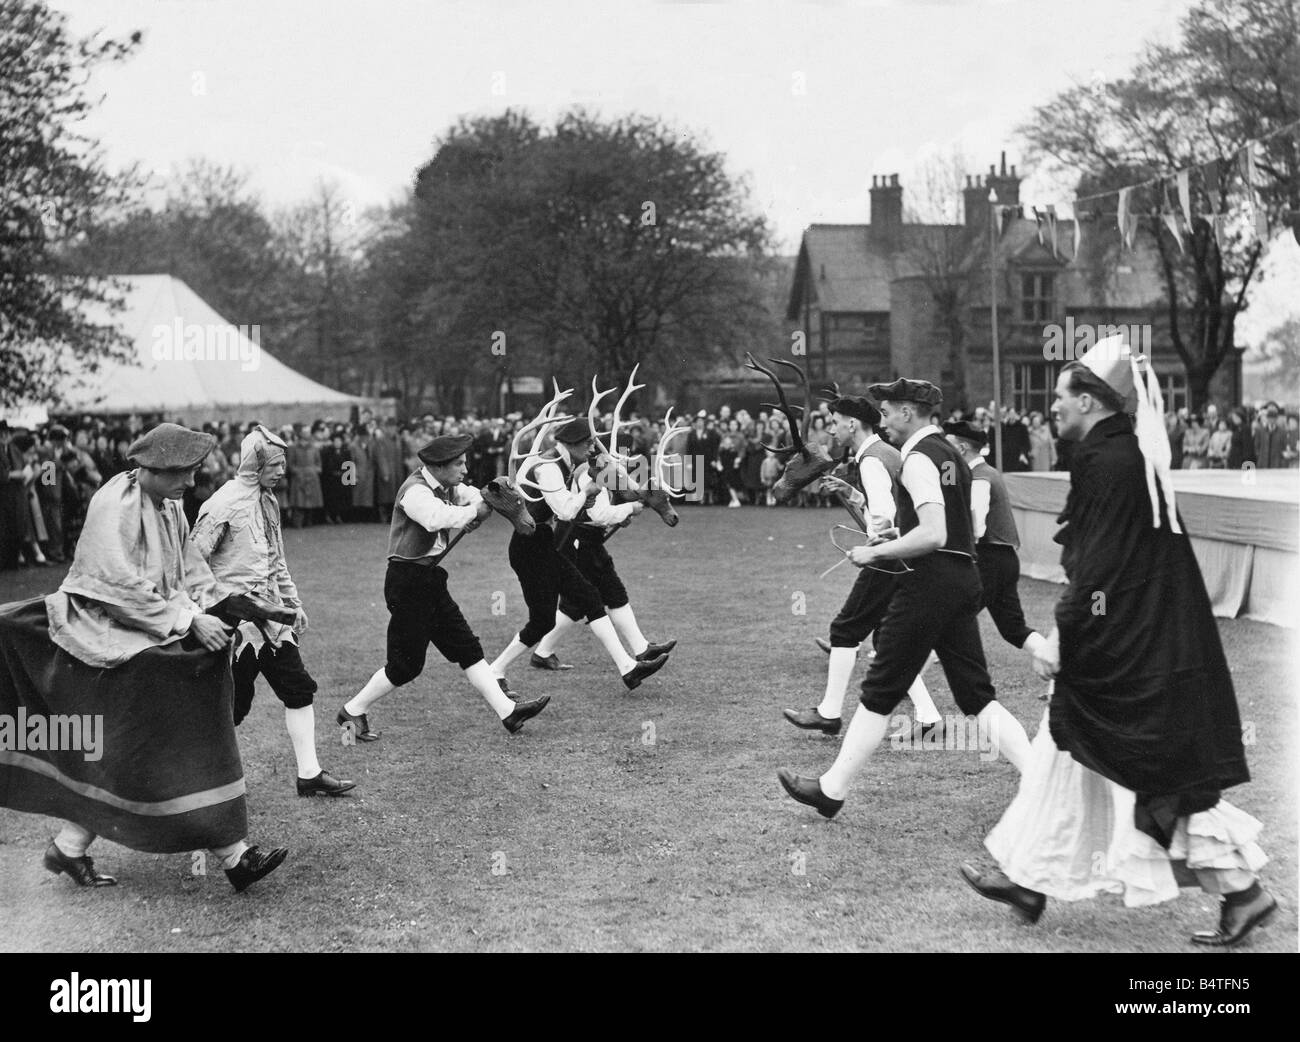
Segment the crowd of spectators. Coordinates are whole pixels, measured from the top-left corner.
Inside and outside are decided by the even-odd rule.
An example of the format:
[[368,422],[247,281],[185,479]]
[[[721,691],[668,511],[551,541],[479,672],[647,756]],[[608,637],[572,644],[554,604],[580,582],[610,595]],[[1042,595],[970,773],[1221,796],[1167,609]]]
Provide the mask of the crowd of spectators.
[[[470,433],[475,439],[468,458],[470,483],[480,486],[506,472],[513,433],[527,420],[519,414],[493,418],[424,416],[403,422],[363,412],[354,423],[269,424],[288,445],[286,478],[276,490],[286,523],[292,527],[351,522],[387,523],[399,485],[418,466],[417,449],[439,434]],[[138,416],[115,422],[88,416],[66,425],[55,422],[30,431],[0,422],[0,569],[69,560],[91,496],[109,478],[132,467],[126,457],[128,446],[147,426]],[[701,410],[689,420],[690,430],[672,442],[667,451],[680,459],[664,460],[670,483],[685,490],[687,503],[739,507],[776,505],[771,491],[781,472],[781,462],[764,448],[791,446],[789,423],[782,412],[735,410],[724,404],[715,411]],[[1223,410],[1211,403],[1202,413],[1171,411],[1166,418],[1174,468],[1295,468],[1300,462],[1300,418],[1269,401]],[[1002,412],[1003,471],[1067,470],[1069,444],[1057,440],[1049,418],[1037,410],[1022,414],[1008,406]],[[218,448],[204,462],[184,503],[192,523],[203,501],[236,472],[242,438],[257,422],[203,424],[218,439]],[[643,457],[653,474],[661,424],[631,414],[620,430],[618,450],[632,458]],[[811,418],[808,440],[832,451],[829,408],[823,401]],[[965,419],[992,434],[992,406],[934,414],[934,422]],[[799,494],[790,504],[799,507],[831,507],[835,501],[814,490]]]

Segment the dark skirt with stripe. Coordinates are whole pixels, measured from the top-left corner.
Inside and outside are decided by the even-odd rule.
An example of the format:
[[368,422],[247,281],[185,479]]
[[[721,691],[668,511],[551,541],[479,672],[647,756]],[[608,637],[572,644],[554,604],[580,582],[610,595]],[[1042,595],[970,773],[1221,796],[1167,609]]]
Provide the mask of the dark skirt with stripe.
[[108,669],[85,664],[51,643],[43,598],[0,606],[0,806],[72,821],[112,841],[137,850],[158,853],[183,852],[230,844],[247,836],[245,785],[232,717],[232,682],[227,653],[209,653],[188,640],[144,651],[119,667]]

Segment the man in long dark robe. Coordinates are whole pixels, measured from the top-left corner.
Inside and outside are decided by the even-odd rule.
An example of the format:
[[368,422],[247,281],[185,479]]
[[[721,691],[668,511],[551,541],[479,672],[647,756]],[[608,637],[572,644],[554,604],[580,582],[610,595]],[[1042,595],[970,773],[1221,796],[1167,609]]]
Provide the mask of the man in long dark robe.
[[[274,870],[288,854],[284,847],[265,851],[248,844],[244,778],[233,729],[227,627],[208,610],[218,610],[213,574],[194,550],[180,500],[217,439],[173,424],[162,424],[133,442],[126,454],[139,467],[112,477],[92,499],[73,563],[59,590],[45,598],[0,606],[0,806],[63,818],[66,824],[44,852],[44,867],[89,888],[113,885],[117,880],[96,870],[86,850],[98,834],[142,852],[186,852],[205,847],[218,859],[237,892]],[[55,722],[61,722],[60,741],[53,740]]]
[[[1177,510],[1169,474],[1170,450],[1160,418],[1158,386],[1117,337],[1103,341],[1061,374],[1053,413],[1063,437],[1073,442],[1070,491],[1059,536],[1068,585],[1056,608],[1057,629],[1034,654],[1035,670],[1055,683],[1048,714],[1038,735],[1018,795],[985,843],[1004,871],[983,874],[963,865],[963,876],[980,894],[1011,905],[1023,918],[1036,922],[1048,896],[1072,900],[1119,892],[1131,907],[1175,898],[1181,884],[1224,896],[1219,930],[1195,934],[1192,941],[1209,946],[1234,946],[1271,915],[1277,904],[1255,876],[1267,859],[1255,842],[1261,824],[1220,798],[1222,790],[1249,780],[1234,690],[1201,574]],[[1137,400],[1137,431],[1126,413],[1126,401]]]

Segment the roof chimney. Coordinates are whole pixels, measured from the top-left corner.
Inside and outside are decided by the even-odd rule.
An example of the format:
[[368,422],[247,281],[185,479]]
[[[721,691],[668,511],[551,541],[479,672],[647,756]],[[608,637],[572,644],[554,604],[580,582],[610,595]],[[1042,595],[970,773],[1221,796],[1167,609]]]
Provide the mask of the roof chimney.
[[902,244],[902,190],[897,173],[889,175],[881,175],[878,185],[874,177],[870,195],[871,203],[870,235],[872,242],[883,249],[892,251],[900,248]]
[[1012,165],[1008,175],[1006,161],[1006,154],[1004,150],[1001,155],[1001,173],[995,177],[991,173],[988,183],[988,187],[994,190],[1001,205],[1013,207],[1019,207],[1019,191],[1021,179],[1017,175],[1015,165]]

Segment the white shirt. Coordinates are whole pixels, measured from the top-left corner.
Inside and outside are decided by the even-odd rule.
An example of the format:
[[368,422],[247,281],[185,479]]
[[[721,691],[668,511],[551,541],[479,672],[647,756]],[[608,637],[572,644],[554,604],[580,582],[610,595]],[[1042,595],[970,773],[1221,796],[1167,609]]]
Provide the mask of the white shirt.
[[991,503],[991,484],[987,478],[978,477],[977,467],[987,464],[983,458],[977,458],[969,463],[972,472],[971,499],[971,508],[974,540],[978,541],[985,534],[987,518]]
[[[589,508],[586,501],[587,490],[595,483],[587,467],[574,468],[570,478],[570,486],[565,485],[561,469],[556,461],[544,460],[535,467],[533,479],[540,488],[545,499],[559,521],[573,521],[585,508],[590,521],[601,526],[614,526],[622,523],[634,511],[635,503],[614,505],[607,491],[602,489]],[[572,468],[573,463],[563,443],[558,443],[557,450]]]
[[421,474],[429,487],[413,483],[403,495],[399,505],[407,516],[430,532],[437,532],[438,536],[431,552],[434,556],[444,550],[447,542],[445,531],[462,529],[477,516],[477,505],[483,501],[478,489],[463,483],[456,486],[453,492],[455,504],[444,501],[433,493],[443,487],[426,467],[421,467]]
[[917,442],[931,434],[944,435],[936,425],[925,425],[906,440],[901,450],[903,462],[900,480],[912,499],[914,509],[918,510],[924,504],[931,503],[944,504],[939,471],[930,458],[914,451]]
[[858,464],[861,482],[866,494],[866,505],[869,511],[872,528],[876,530],[887,529],[893,525],[896,512],[896,505],[892,494],[893,482],[882,461],[874,455],[866,455],[867,449],[881,440],[878,435],[873,433],[862,444],[855,455],[855,460]]

